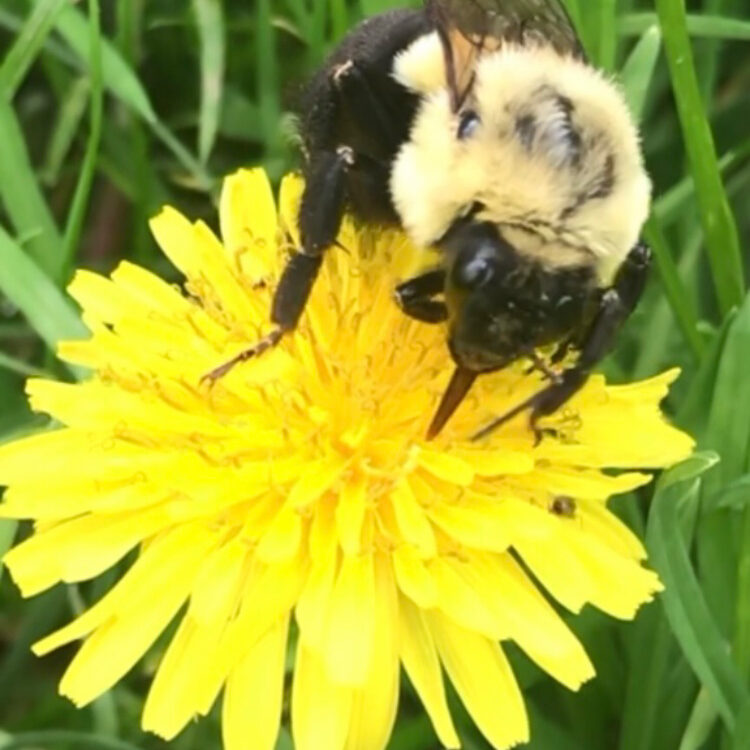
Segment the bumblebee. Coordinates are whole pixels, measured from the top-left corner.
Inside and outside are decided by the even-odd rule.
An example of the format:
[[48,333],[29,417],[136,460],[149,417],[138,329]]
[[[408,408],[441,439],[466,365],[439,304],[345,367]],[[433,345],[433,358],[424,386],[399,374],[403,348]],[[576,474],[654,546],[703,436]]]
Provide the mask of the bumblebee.
[[[478,439],[525,409],[535,430],[537,420],[556,411],[584,384],[592,369],[612,346],[618,329],[636,305],[645,284],[651,253],[638,239],[649,209],[650,183],[643,166],[638,134],[619,88],[588,63],[567,14],[557,0],[428,0],[421,9],[390,11],[364,21],[347,36],[307,86],[302,102],[301,129],[306,183],[299,215],[301,249],[289,259],[276,289],[270,316],[275,326],[267,336],[207,376],[218,378],[234,365],[274,346],[299,320],[326,251],[334,245],[345,210],[365,223],[401,226],[418,246],[438,248],[441,265],[398,285],[394,296],[404,313],[427,323],[447,324],[448,346],[456,368],[427,433],[435,438],[480,374],[495,371],[526,357],[548,380],[540,391],[474,435]],[[536,350],[553,346],[554,354],[546,360]]]

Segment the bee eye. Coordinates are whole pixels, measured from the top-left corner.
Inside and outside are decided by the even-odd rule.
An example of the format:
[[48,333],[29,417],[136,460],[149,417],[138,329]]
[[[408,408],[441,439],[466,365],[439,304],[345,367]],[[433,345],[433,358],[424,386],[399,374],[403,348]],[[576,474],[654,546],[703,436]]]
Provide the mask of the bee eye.
[[471,289],[476,288],[482,285],[492,277],[493,273],[493,268],[492,264],[488,258],[481,256],[475,256],[462,262],[458,262],[454,267],[453,276],[453,281],[457,287],[465,289]]
[[476,112],[472,110],[467,110],[461,114],[457,133],[457,137],[461,140],[469,139],[476,131],[481,122],[480,118]]

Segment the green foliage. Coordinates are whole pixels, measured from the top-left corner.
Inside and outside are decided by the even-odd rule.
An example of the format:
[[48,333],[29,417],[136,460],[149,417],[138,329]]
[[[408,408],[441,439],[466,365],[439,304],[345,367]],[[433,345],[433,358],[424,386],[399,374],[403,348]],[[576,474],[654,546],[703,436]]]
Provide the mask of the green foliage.
[[[750,348],[750,303],[744,279],[750,243],[750,73],[750,25],[743,0],[694,0],[686,17],[682,0],[568,0],[567,4],[593,62],[619,78],[642,128],[645,155],[654,184],[654,211],[645,232],[655,252],[657,272],[605,369],[611,377],[627,381],[679,364],[684,372],[668,404],[672,417],[696,435],[702,454],[663,476],[655,488],[613,502],[624,519],[647,540],[651,560],[667,589],[634,623],[616,623],[589,610],[570,621],[595,661],[599,677],[576,694],[568,694],[512,648],[511,656],[527,697],[533,728],[532,750],[746,750],[750,745],[750,384],[746,370]],[[172,0],[106,0],[99,2],[68,3],[61,0],[2,0],[0,18],[0,442],[42,426],[24,406],[23,379],[31,374],[75,377],[51,357],[57,341],[82,331],[64,290],[75,265],[109,271],[124,257],[168,273],[145,224],[164,201],[215,223],[213,203],[221,176],[241,165],[264,165],[276,179],[296,163],[293,129],[289,125],[298,85],[361,16],[408,3],[397,0]],[[55,684],[70,653],[35,660],[28,645],[101,594],[106,582],[56,589],[24,605],[5,576],[0,589],[0,749],[35,747],[128,750],[164,747],[163,742],[140,732],[138,719],[153,659],[89,709],[78,711],[56,695]],[[391,750],[433,750],[437,739],[407,684]],[[217,715],[186,729],[171,745],[178,750],[220,747]],[[487,748],[452,695],[460,733],[467,750]],[[0,551],[10,544],[16,525],[0,524]],[[285,729],[278,748],[289,750],[292,743]]]

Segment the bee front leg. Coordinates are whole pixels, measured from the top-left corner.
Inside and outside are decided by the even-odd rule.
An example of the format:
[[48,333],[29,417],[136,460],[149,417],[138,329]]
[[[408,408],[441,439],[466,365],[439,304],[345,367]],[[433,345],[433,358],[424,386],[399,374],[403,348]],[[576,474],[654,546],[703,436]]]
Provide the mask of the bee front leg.
[[251,359],[276,346],[285,334],[295,328],[303,311],[322,263],[325,250],[335,242],[342,221],[346,197],[346,173],[356,160],[350,147],[342,146],[334,152],[327,152],[317,155],[309,170],[300,208],[299,223],[302,248],[289,259],[282,273],[272,301],[271,320],[276,326],[269,333],[253,345],[205,375],[203,380],[213,382],[221,378],[239,363]]
[[439,323],[447,320],[448,314],[447,308],[444,302],[433,298],[444,291],[445,283],[445,269],[434,269],[399,284],[394,291],[394,299],[403,312],[407,315],[423,322],[432,323]]
[[599,308],[594,320],[583,339],[579,357],[574,366],[560,373],[558,380],[504,414],[471,437],[474,441],[487,436],[498,427],[526,409],[531,409],[530,423],[539,442],[542,435],[536,424],[540,418],[553,414],[575,394],[586,382],[593,369],[612,347],[618,331],[634,309],[644,289],[650,265],[651,253],[645,244],[639,243],[631,251],[618,272],[613,286],[605,291],[601,298]]

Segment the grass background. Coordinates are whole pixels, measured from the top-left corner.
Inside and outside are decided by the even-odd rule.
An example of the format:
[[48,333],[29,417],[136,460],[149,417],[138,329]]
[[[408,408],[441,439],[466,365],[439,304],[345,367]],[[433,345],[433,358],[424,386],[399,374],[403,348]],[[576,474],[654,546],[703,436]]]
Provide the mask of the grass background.
[[[750,301],[744,281],[750,242],[750,9],[747,0],[694,0],[686,13],[682,0],[570,0],[568,4],[592,61],[620,78],[643,131],[643,146],[655,187],[654,211],[644,233],[655,251],[657,266],[646,295],[603,368],[617,381],[646,376],[678,364],[684,371],[666,406],[673,419],[696,435],[702,453],[638,495],[616,499],[614,507],[647,540],[651,559],[668,587],[661,599],[643,610],[635,623],[620,624],[589,610],[571,621],[598,666],[598,679],[571,695],[510,649],[532,715],[532,750],[749,750],[750,741]],[[109,271],[124,257],[171,275],[149,234],[145,222],[165,201],[215,224],[215,198],[221,175],[241,165],[263,164],[275,179],[295,164],[293,129],[286,112],[300,83],[356,20],[398,3],[376,0],[94,0],[74,5],[66,0],[4,0],[0,5],[0,442],[43,427],[44,421],[28,412],[23,394],[24,377],[40,373],[70,380],[74,375],[53,359],[55,341],[83,331],[64,289],[75,265]],[[158,748],[166,744],[140,732],[138,718],[144,693],[158,660],[158,648],[120,686],[81,712],[56,695],[55,686],[72,652],[65,649],[41,661],[31,656],[28,645],[95,599],[110,585],[114,573],[81,587],[60,587],[25,603],[5,575],[0,586],[0,748]],[[438,747],[432,729],[406,685],[391,750],[426,750]],[[217,716],[189,727],[172,745],[179,750],[220,748]],[[465,749],[487,748],[452,695]],[[0,523],[0,548],[8,547],[17,531],[13,523]],[[282,731],[278,748],[292,748],[288,733]]]

